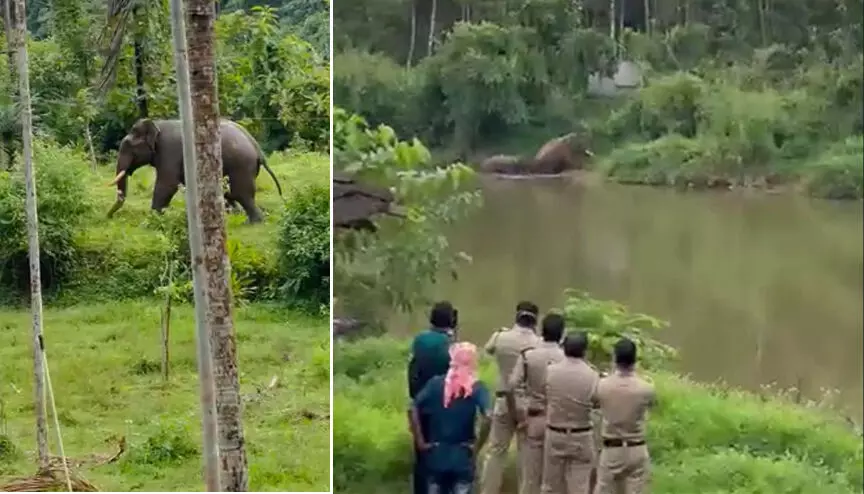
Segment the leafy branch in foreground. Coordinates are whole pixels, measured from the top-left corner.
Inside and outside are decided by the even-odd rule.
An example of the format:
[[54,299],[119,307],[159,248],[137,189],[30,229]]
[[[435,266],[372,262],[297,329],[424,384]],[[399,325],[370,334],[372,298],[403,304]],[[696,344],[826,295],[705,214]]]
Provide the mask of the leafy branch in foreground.
[[649,315],[631,312],[626,306],[614,301],[593,299],[588,293],[568,288],[565,292],[565,304],[563,310],[557,311],[563,315],[569,327],[586,331],[589,337],[589,346],[588,359],[596,365],[612,361],[613,346],[622,337],[627,337],[635,342],[639,350],[641,364],[647,368],[657,368],[677,358],[676,349],[656,339],[657,332],[668,327],[668,323]]
[[378,229],[375,233],[351,231],[338,235],[334,243],[335,295],[344,310],[356,317],[377,325],[390,309],[409,311],[419,303],[427,302],[432,288],[443,272],[456,276],[457,263],[471,259],[465,252],[453,253],[444,229],[480,204],[481,194],[471,186],[475,173],[460,162],[436,169],[427,169],[431,154],[416,138],[409,142],[399,140],[392,128],[385,125],[372,128],[360,117],[338,108],[334,110],[334,168],[371,184],[389,188],[406,215],[402,219],[384,218],[377,222]]

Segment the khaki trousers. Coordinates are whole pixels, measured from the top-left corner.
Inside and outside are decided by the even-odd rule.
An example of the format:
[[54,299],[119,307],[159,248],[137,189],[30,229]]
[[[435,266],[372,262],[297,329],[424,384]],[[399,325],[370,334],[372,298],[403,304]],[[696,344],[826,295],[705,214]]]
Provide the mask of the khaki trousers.
[[597,483],[594,494],[642,494],[648,492],[648,483],[650,476],[650,456],[646,445],[605,448],[601,450],[597,472]]
[[591,431],[575,433],[562,433],[547,428],[545,435],[544,448],[544,464],[542,478],[542,494],[590,494],[590,480],[595,460],[595,449],[594,436]]
[[544,456],[544,441],[546,429],[546,418],[544,413],[539,415],[527,418],[527,424],[525,441],[520,468],[520,481],[519,494],[540,494],[541,490]]
[[514,436],[516,437],[517,456],[520,464],[524,445],[525,433],[517,430],[508,413],[506,398],[498,397],[495,402],[491,427],[488,451],[482,473],[481,494],[500,494],[504,471],[507,465],[509,448]]

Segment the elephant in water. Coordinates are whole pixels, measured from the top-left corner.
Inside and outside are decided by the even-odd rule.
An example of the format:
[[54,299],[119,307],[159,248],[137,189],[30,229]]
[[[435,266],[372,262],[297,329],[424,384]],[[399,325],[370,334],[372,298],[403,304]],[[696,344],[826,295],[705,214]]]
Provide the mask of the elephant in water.
[[[117,199],[108,214],[109,218],[123,206],[127,191],[127,180],[140,166],[151,165],[157,170],[151,205],[151,209],[161,213],[169,204],[180,184],[185,184],[182,142],[182,126],[179,120],[161,120],[139,119],[120,143],[116,166],[117,175],[110,185],[117,186]],[[278,192],[282,196],[281,184],[266,162],[266,158],[257,142],[245,129],[235,122],[223,119],[220,126],[223,169],[223,176],[228,176],[229,192],[225,194],[226,205],[230,206],[237,202],[243,207],[250,223],[258,223],[264,218],[254,202],[256,190],[255,181],[262,166],[266,169],[275,182]]]
[[498,155],[488,158],[481,163],[480,172],[510,175],[553,175],[562,173],[567,171],[583,169],[585,160],[592,157],[593,153],[589,150],[578,133],[571,133],[566,135],[547,141],[532,158],[527,158],[508,155]]

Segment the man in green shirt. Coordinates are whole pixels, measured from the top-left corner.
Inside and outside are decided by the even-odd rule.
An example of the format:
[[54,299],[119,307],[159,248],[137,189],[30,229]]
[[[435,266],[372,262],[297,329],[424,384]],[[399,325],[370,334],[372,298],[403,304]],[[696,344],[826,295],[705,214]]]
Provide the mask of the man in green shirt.
[[[412,353],[408,368],[408,385],[410,399],[414,400],[418,394],[433,377],[447,374],[450,364],[449,348],[452,341],[453,329],[456,325],[456,311],[449,302],[444,301],[435,304],[432,309],[429,320],[430,328],[419,333],[413,340],[411,349]],[[414,494],[426,494],[428,490],[428,477],[426,465],[426,454],[415,447],[415,460],[413,476]],[[428,434],[428,425],[427,420],[421,419],[419,426],[423,434]]]

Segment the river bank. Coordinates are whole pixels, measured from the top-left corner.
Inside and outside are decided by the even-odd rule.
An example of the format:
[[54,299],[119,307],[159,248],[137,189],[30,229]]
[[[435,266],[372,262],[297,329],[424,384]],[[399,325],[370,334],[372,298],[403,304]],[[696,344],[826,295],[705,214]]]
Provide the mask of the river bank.
[[[815,404],[799,405],[780,395],[762,396],[717,385],[700,384],[665,370],[650,373],[658,392],[658,406],[649,419],[649,442],[654,463],[652,492],[656,494],[730,493],[741,494],[783,494],[794,493],[847,494],[860,493],[864,475],[864,453],[860,434],[841,418]],[[336,492],[356,494],[406,492],[410,478],[412,453],[405,418],[406,404],[404,374],[409,344],[407,339],[381,337],[352,342],[337,342],[334,347],[334,420],[333,424],[334,486]],[[482,362],[482,378],[490,383],[493,375],[489,359]],[[508,477],[513,478],[512,464]]]

